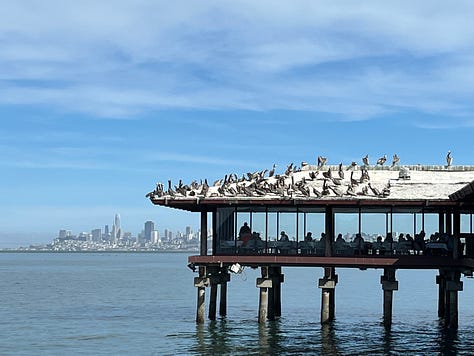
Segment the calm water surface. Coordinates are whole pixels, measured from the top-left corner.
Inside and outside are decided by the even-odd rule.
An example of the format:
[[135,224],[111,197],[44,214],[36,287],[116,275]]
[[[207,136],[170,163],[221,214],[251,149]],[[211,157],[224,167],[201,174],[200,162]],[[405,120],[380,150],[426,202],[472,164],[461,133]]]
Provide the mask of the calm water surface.
[[232,275],[228,290],[228,317],[196,326],[195,321],[196,291],[192,284],[194,275],[187,267],[187,254],[112,253],[102,254],[2,253],[0,257],[0,354],[4,355],[125,354],[162,355],[204,355],[293,354],[386,355],[411,354],[428,355],[474,355],[473,329],[474,325],[474,279],[464,279],[464,291],[459,293],[459,330],[455,333],[447,333],[442,327],[437,317],[437,287],[435,283],[436,271],[397,271],[399,291],[394,292],[393,325],[389,332],[381,324],[382,309],[381,270],[361,270],[338,269],[339,281],[336,291],[336,319],[332,325],[323,327],[319,323],[320,293],[316,283],[323,273],[322,268],[285,268],[285,281],[282,287],[282,319],[260,327],[256,321],[258,306],[258,291],[254,282],[260,271],[247,268],[241,275]]

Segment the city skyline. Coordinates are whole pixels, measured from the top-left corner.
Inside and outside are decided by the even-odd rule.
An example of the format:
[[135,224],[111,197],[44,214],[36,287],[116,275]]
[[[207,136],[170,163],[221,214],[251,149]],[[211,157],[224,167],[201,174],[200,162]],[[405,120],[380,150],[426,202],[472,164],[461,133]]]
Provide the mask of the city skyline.
[[153,206],[145,196],[159,182],[177,184],[208,179],[210,183],[232,173],[239,175],[275,167],[281,173],[289,163],[315,163],[318,155],[327,156],[329,164],[359,162],[368,154],[372,162],[386,153],[389,161],[394,153],[400,157],[400,164],[445,164],[446,153],[451,149],[454,165],[472,165],[473,107],[474,31],[469,14],[474,11],[474,3],[467,1],[443,4],[426,1],[402,4],[373,1],[362,4],[319,1],[301,3],[260,1],[225,4],[206,1],[190,4],[186,2],[118,1],[112,6],[92,1],[65,4],[56,1],[39,3],[20,0],[0,2],[0,167],[0,248],[47,242],[61,224],[79,232],[101,224],[120,211],[122,231],[130,231],[144,221],[165,222],[173,231],[184,225],[199,226],[199,215]]

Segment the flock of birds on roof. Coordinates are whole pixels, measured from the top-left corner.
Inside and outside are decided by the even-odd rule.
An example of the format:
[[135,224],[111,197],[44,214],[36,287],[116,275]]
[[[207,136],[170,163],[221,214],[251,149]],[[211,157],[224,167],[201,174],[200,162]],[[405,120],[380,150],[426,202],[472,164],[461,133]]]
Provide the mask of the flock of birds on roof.
[[[318,155],[316,167],[310,166],[305,162],[301,162],[301,167],[297,167],[293,163],[289,164],[283,174],[275,174],[276,164],[270,169],[244,174],[240,178],[234,173],[226,175],[223,179],[216,180],[211,186],[206,179],[200,182],[194,181],[189,184],[183,184],[182,180],[173,188],[171,180],[168,180],[168,185],[166,189],[162,183],[157,183],[155,190],[145,196],[151,199],[189,197],[202,198],[211,197],[267,197],[278,196],[283,198],[304,197],[309,198],[370,196],[374,197],[385,198],[390,195],[390,181],[384,187],[377,187],[370,182],[369,169],[369,156],[362,157],[362,164],[356,172],[357,162],[353,162],[345,167],[340,163],[334,171],[329,167],[325,169],[327,158]],[[376,161],[376,166],[384,166],[388,157],[384,155]],[[391,168],[399,164],[400,158],[394,153]],[[451,152],[449,150],[446,158],[448,167],[452,162]]]

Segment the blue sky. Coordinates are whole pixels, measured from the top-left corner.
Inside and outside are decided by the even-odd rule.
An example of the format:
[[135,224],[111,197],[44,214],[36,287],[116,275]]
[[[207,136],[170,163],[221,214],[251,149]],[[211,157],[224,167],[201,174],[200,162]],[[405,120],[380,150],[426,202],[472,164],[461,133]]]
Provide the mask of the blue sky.
[[0,2],[0,233],[0,247],[13,247],[27,243],[51,241],[61,227],[77,232],[113,224],[114,213],[121,213],[123,229],[137,233],[148,218],[155,221],[159,229],[179,229],[188,224],[197,228],[199,216],[153,206],[144,196],[159,182],[207,178],[212,181],[232,172],[240,174],[271,167],[275,162],[282,171],[289,162],[314,162],[319,154],[327,156],[330,164],[360,162],[363,156],[399,155],[402,163],[443,164],[447,149],[452,150],[455,164],[473,164],[474,104],[474,3],[470,1],[367,2],[331,1],[198,1],[144,1],[5,1]]

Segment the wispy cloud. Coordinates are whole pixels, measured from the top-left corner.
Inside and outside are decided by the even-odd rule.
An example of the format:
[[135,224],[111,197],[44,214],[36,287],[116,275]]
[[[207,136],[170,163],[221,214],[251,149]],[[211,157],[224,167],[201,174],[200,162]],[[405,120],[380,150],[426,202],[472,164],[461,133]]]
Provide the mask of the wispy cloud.
[[246,1],[231,5],[209,0],[197,3],[134,1],[116,1],[113,6],[93,1],[82,1],[77,3],[14,1],[0,4],[0,105],[44,105],[68,112],[81,112],[100,117],[129,118],[153,111],[172,108],[185,109],[304,110],[334,113],[340,120],[360,120],[394,112],[414,111],[451,115],[462,126],[463,119],[456,119],[473,111],[473,85],[468,74],[473,72],[472,60],[465,60],[474,57],[474,28],[468,15],[474,11],[472,1],[457,1],[446,4],[431,1],[394,3],[372,1],[363,3],[319,1],[298,3],[261,1],[257,3]]

